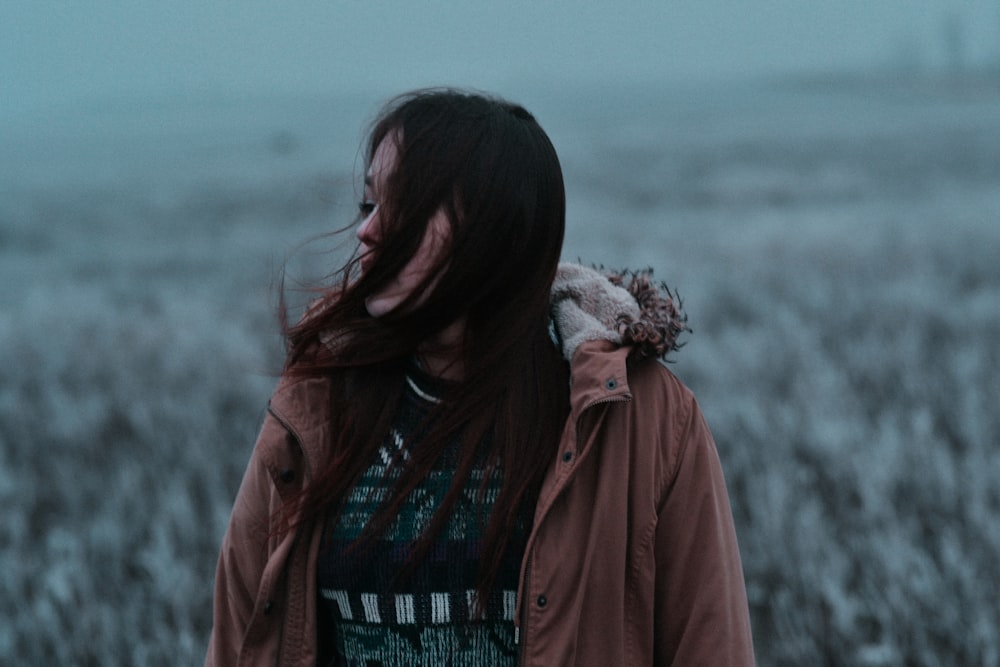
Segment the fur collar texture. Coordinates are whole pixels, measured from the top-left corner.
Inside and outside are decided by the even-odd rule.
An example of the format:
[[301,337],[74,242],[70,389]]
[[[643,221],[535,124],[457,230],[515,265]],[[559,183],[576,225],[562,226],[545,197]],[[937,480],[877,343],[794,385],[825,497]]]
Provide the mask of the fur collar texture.
[[680,300],[663,284],[653,283],[651,269],[640,271],[607,272],[577,264],[561,263],[558,269],[552,290],[552,314],[556,332],[565,358],[569,361],[580,344],[586,341],[603,340],[632,348],[630,358],[654,357],[665,360],[668,354],[680,347],[679,336],[688,329]]

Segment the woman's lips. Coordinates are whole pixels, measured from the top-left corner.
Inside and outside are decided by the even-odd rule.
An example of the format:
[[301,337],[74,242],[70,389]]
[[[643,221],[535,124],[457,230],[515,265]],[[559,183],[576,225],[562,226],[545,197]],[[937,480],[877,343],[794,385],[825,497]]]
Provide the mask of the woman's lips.
[[372,252],[369,250],[363,252],[360,258],[360,266],[363,273],[367,273],[373,262]]

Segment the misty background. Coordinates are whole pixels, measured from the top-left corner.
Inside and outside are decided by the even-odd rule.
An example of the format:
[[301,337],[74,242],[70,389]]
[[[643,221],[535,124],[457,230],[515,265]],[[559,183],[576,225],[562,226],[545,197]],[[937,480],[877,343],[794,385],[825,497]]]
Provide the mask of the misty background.
[[677,2],[513,1],[498,3],[431,0],[417,4],[383,0],[298,1],[291,5],[257,1],[239,3],[179,1],[162,4],[106,0],[98,2],[31,2],[12,0],[0,7],[3,114],[110,97],[161,96],[200,92],[218,94],[296,93],[312,95],[357,89],[378,94],[426,85],[459,84],[506,91],[532,84],[550,87],[567,82],[594,84],[704,82],[790,74],[896,69],[937,71],[997,63],[1000,58],[1000,6],[993,0],[844,0],[834,3],[770,0]]
[[13,0],[0,4],[0,398],[0,664],[145,665],[201,664],[211,623],[212,585],[218,546],[282,356],[273,306],[283,267],[290,287],[322,278],[352,239],[323,236],[354,218],[361,137],[382,101],[414,86],[459,85],[495,92],[524,104],[550,133],[563,165],[569,197],[565,259],[616,267],[651,268],[683,297],[694,331],[670,367],[696,394],[719,445],[740,541],[760,665],[1000,665],[1000,523],[1000,224],[1000,2],[983,0],[604,2],[403,2],[346,0],[235,3]]

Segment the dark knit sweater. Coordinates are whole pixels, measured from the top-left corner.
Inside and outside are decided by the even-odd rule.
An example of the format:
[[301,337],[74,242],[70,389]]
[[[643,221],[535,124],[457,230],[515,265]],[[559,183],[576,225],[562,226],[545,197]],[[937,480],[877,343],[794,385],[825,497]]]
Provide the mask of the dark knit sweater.
[[482,619],[475,618],[477,576],[485,527],[502,482],[498,473],[489,480],[482,503],[478,499],[484,472],[482,464],[476,465],[444,528],[433,542],[426,557],[402,580],[397,576],[404,565],[408,547],[420,536],[451,485],[459,461],[457,445],[448,449],[430,473],[408,497],[395,519],[379,537],[361,548],[349,549],[392,489],[407,449],[421,446],[411,438],[434,405],[442,387],[415,367],[407,376],[407,388],[392,429],[375,460],[351,492],[336,524],[327,526],[327,542],[321,551],[318,569],[322,633],[333,633],[332,644],[338,666],[388,667],[450,665],[455,667],[488,665],[500,667],[517,664],[517,647],[513,622],[520,565],[528,526],[511,537]]

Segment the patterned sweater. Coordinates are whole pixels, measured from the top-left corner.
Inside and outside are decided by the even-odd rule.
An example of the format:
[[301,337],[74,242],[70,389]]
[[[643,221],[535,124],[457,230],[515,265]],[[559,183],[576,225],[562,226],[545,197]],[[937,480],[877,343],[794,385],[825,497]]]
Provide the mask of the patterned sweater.
[[501,667],[517,664],[517,647],[513,622],[520,565],[527,534],[527,523],[509,542],[483,618],[475,618],[477,572],[482,549],[482,537],[501,484],[500,474],[491,475],[482,504],[478,501],[484,470],[478,462],[446,525],[431,546],[426,557],[412,569],[412,574],[399,582],[396,577],[406,561],[407,548],[421,535],[448,489],[459,463],[457,446],[448,449],[431,472],[407,498],[398,515],[381,535],[361,548],[349,549],[390,492],[409,448],[420,447],[411,437],[434,405],[441,386],[415,367],[407,376],[407,389],[391,430],[377,456],[349,496],[336,524],[327,526],[318,569],[321,617],[328,620],[320,632],[331,632],[336,666],[390,667],[448,665],[456,667],[490,665]]

